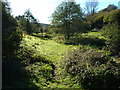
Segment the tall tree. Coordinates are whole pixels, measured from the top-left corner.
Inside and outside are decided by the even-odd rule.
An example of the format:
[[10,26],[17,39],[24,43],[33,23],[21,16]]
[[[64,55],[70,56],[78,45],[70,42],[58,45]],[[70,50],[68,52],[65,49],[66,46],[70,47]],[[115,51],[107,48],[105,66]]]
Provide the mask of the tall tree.
[[96,11],[98,8],[97,9],[98,3],[98,1],[96,0],[92,0],[90,1],[85,3],[85,8],[87,15],[94,15]]
[[87,20],[90,24],[93,23],[94,15],[96,12],[98,8],[97,9],[98,5],[98,1],[96,0],[90,0],[88,3],[88,0],[85,4],[86,18]]
[[79,4],[76,4],[76,2],[72,2],[66,1],[67,2],[62,2],[56,9],[54,13],[52,15],[52,25],[53,23],[54,27],[59,28],[60,31],[63,35],[64,33],[65,38],[68,40],[69,40],[71,35],[72,35],[76,32],[80,30],[82,18],[83,14]]
[[5,57],[9,55],[15,51],[13,50],[16,50],[20,41],[20,35],[18,34],[18,30],[16,29],[17,27],[17,23],[15,19],[11,14],[9,3],[6,3],[2,2],[2,40],[3,44],[2,42],[3,46],[3,56],[5,56]]
[[[20,42],[22,38],[20,34],[20,32],[18,28],[17,27],[17,23],[15,19],[11,14],[10,7],[8,3],[6,2],[2,2],[2,63],[3,73],[2,71],[3,78],[2,76],[3,80],[3,87],[4,89],[9,87],[13,87],[15,83],[19,76],[20,72],[21,72],[19,67],[20,63],[18,65],[19,60],[17,58],[15,53],[18,49]],[[16,77],[15,73],[19,74]],[[1,0],[0,2],[1,4]]]
[[34,17],[29,9],[27,9],[24,13],[25,18],[28,20],[29,20],[30,23],[34,23],[37,22],[37,18],[36,20],[35,17]]
[[26,31],[29,35],[30,34],[34,32],[40,32],[40,24],[36,18],[35,20],[35,18],[32,14],[29,9],[25,11],[24,15],[20,16],[20,15],[15,18],[19,21],[18,22],[19,26],[22,31]]

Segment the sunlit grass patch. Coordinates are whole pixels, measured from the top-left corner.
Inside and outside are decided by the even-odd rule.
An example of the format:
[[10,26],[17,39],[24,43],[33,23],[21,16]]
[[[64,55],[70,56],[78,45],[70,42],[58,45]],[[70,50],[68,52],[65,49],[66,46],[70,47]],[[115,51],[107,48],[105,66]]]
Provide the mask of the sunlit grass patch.
[[48,59],[54,61],[59,60],[64,54],[73,49],[77,48],[77,46],[75,46],[69,45],[69,46],[62,44],[57,43],[51,40],[43,40],[37,37],[30,36],[26,35],[23,40],[21,44],[21,46],[24,46],[29,48],[30,49],[34,49],[36,54],[42,55],[46,57]]
[[[26,64],[28,65],[24,68],[27,70],[30,72],[31,72],[32,78],[32,82],[38,87],[43,88],[52,87],[50,88],[55,88],[57,84],[58,89],[59,88],[65,88],[69,87],[69,84],[68,82],[64,81],[64,77],[65,78],[62,74],[59,73],[63,73],[63,69],[60,66],[61,61],[63,56],[65,55],[69,52],[77,48],[79,46],[67,45],[61,44],[51,40],[44,40],[38,37],[28,35],[24,35],[22,42],[21,40],[21,45],[20,45],[21,47],[26,49],[27,50],[22,49],[25,50],[22,52],[27,53],[29,54],[25,54],[29,57],[30,57],[30,61],[29,60],[29,58],[27,59],[30,63],[31,62],[30,64]],[[53,79],[54,75],[55,71],[56,73],[60,78],[56,80]],[[67,85],[63,85],[67,83],[68,85],[66,86]],[[60,82],[60,84],[57,83]],[[32,51],[32,55],[31,53]],[[65,80],[67,80],[66,78]],[[63,82],[65,83],[62,83]]]

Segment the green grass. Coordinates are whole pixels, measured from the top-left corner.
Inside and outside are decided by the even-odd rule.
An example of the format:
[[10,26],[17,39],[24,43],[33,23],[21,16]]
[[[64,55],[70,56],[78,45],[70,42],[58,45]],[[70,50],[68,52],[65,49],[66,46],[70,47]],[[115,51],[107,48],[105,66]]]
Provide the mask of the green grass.
[[101,34],[103,33],[99,31],[97,32],[93,32],[83,33],[82,36],[87,37],[98,37],[100,39],[107,39]]
[[[33,82],[36,86],[42,88],[40,87],[45,88],[69,88],[71,87],[76,88],[80,88],[80,86],[76,84],[75,80],[73,79],[75,78],[71,79],[71,78],[68,74],[64,73],[64,70],[62,66],[61,65],[63,59],[61,58],[66,54],[71,51],[77,48],[79,46],[67,45],[61,44],[54,42],[56,41],[49,40],[45,40],[41,39],[38,37],[31,36],[29,35],[25,35],[23,38],[23,39],[20,46],[28,49],[29,50],[34,51],[34,54],[30,57],[34,57],[38,56],[43,57],[47,60],[53,63],[55,67],[55,68],[53,68],[48,64],[50,63],[44,64],[39,63],[39,61],[37,61],[37,62],[27,66],[25,68],[30,71],[35,75],[36,78],[37,76],[37,81],[33,77]],[[49,78],[53,77],[52,78],[52,80],[47,80],[45,77],[41,76],[45,71],[46,73],[45,75],[51,75],[50,77]],[[52,75],[51,74],[50,71],[52,71],[54,69],[54,75]]]
[[[77,84],[76,77],[72,77],[66,73],[64,71],[64,67],[62,66],[63,60],[62,58],[69,52],[72,52],[70,51],[74,50],[80,46],[84,45],[84,44],[81,43],[81,45],[66,45],[62,43],[58,43],[57,41],[48,39],[42,38],[36,35],[31,36],[29,35],[25,35],[23,38],[23,39],[20,46],[26,48],[28,49],[26,50],[32,51],[35,53],[30,55],[32,56],[29,57],[33,57],[33,61],[35,57],[35,59],[37,59],[36,57],[38,56],[43,57],[43,61],[49,61],[50,63],[42,62],[41,64],[40,60],[36,61],[36,62],[25,67],[28,70],[37,78],[32,78],[32,82],[38,87],[41,88],[79,88],[81,89],[80,85]],[[90,43],[92,45],[90,46],[91,48],[93,43],[94,44],[97,40],[99,41],[101,39],[105,39],[101,34],[101,32],[91,32],[87,33],[84,33],[82,34],[83,38],[89,38],[86,40],[88,40],[86,44],[85,45],[87,45],[87,47]],[[51,65],[51,62],[54,66],[55,67],[54,69]],[[50,73],[53,71],[54,71],[54,73]],[[99,43],[100,42],[96,43],[99,44]],[[93,41],[95,42],[90,42]],[[89,41],[90,40],[92,41]],[[51,80],[48,80],[49,79]]]
[[101,31],[97,31],[97,32],[92,31],[90,32],[81,34],[83,35],[81,36],[88,37],[92,37],[102,39],[106,40],[108,39],[104,37]]
[[23,39],[21,46],[24,46],[35,50],[36,54],[38,54],[44,56],[48,59],[52,61],[56,61],[60,60],[63,55],[69,51],[70,51],[77,48],[77,46],[68,45],[70,46],[68,46],[63,44],[59,44],[51,40],[43,40],[37,37],[31,36],[26,35]]

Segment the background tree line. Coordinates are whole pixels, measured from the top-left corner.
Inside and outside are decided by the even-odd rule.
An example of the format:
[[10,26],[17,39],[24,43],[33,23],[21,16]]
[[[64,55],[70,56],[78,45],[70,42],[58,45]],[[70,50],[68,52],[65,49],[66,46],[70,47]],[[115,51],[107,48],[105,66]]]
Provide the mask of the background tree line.
[[[117,6],[111,4],[106,8],[98,12],[97,11],[98,1],[94,1],[88,2],[85,3],[85,9],[86,13],[85,14],[83,10],[78,3],[77,5],[76,2],[72,2],[66,1],[68,2],[63,2],[58,6],[54,12],[51,17],[51,21],[50,31],[57,33],[64,35],[65,39],[68,41],[74,36],[76,36],[76,34],[81,33],[87,32],[92,30],[95,29],[100,31],[100,29],[101,29],[108,26],[110,23],[110,25],[114,24],[118,25],[115,27],[118,27],[120,22],[120,11]],[[110,52],[113,48],[113,51],[119,52],[118,45],[119,45],[119,41],[117,37],[119,37],[119,32],[118,34],[119,27],[118,29],[111,31],[111,29],[107,30],[107,32],[112,36],[108,37],[110,39],[106,44],[109,48]],[[113,43],[112,38],[116,38],[116,41]],[[111,33],[116,33],[116,32],[118,33],[114,35]],[[118,44],[113,44],[115,43],[117,43]],[[107,33],[106,36],[108,35]],[[115,49],[116,46],[116,51]],[[111,38],[109,37],[113,37]]]

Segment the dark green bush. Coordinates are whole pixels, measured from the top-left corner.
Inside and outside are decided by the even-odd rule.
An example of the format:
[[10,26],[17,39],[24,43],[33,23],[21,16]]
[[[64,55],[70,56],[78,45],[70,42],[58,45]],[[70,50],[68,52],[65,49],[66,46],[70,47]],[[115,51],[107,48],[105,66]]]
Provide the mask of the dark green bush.
[[65,43],[66,41],[64,36],[60,34],[57,35],[53,38],[51,39],[57,42],[58,43]]
[[[19,47],[20,42],[22,37],[21,38],[21,33],[18,28],[16,20],[11,14],[11,9],[8,3],[6,2],[7,3],[3,2],[5,3],[2,2],[2,77],[3,75],[2,80],[3,80],[2,85],[3,89],[10,88],[14,88],[12,87],[16,88],[23,87],[25,86],[25,82],[24,84],[22,83],[18,83],[19,80],[22,80],[20,76],[25,75],[22,77],[26,76],[27,77],[25,70],[23,69],[21,64],[20,63],[18,58],[17,58],[15,53],[16,53]],[[24,79],[23,82],[26,80],[29,81],[28,79]],[[1,0],[0,2],[1,4]]]
[[70,53],[65,57],[64,58],[65,61],[64,64],[65,71],[74,77],[77,77],[77,82],[84,88],[89,89],[93,88],[91,89],[100,88],[119,88],[120,84],[120,71],[119,67],[120,65],[119,65],[111,60],[110,62],[109,57],[104,54],[105,53],[101,51],[97,51],[93,49],[86,47],[80,47],[80,48]]
[[106,14],[103,20],[104,22],[109,23],[113,23],[117,22],[120,26],[120,9],[115,9],[117,10],[112,10],[111,12]]
[[98,15],[100,16],[96,16],[92,24],[92,27],[95,28],[102,28],[103,24],[104,25],[103,21],[104,15]]
[[18,49],[19,43],[21,40],[21,38],[19,30],[17,28],[17,23],[15,19],[11,14],[9,8],[10,10],[9,4],[7,3],[2,3],[2,50],[3,48],[2,53],[3,57],[7,57],[9,55],[14,53],[14,51],[16,51]]
[[120,47],[119,49],[120,43],[120,26],[118,24],[114,23],[110,24],[106,25],[108,26],[103,27],[102,31],[104,36],[108,39],[106,42],[106,46],[107,44],[106,49],[107,49],[112,52],[112,55],[119,55],[120,51]]
[[98,37],[92,36],[84,37],[86,36],[78,35],[76,33],[76,35],[71,38],[70,37],[69,44],[77,45],[81,44],[82,45],[89,45],[95,47],[102,48],[105,44],[105,40],[103,39],[99,39]]
[[40,33],[36,34],[38,33],[34,33],[31,35],[39,38],[47,40],[45,39],[50,39],[54,36],[52,34],[46,33]]

